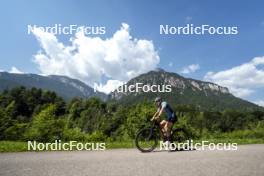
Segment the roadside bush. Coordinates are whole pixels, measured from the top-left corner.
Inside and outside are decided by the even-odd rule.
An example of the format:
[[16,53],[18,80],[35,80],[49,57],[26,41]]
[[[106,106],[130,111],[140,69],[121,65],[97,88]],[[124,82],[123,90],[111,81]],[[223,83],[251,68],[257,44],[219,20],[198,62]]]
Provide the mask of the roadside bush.
[[102,142],[106,141],[107,137],[108,136],[105,136],[102,132],[98,131],[93,132],[92,134],[88,135],[87,134],[86,141],[98,142]]
[[63,138],[61,138],[65,141],[75,140],[76,141],[85,141],[86,137],[86,134],[82,132],[80,128],[77,127],[72,129],[66,128],[64,129],[63,134]]
[[35,140],[41,142],[51,142],[55,140],[63,138],[62,137],[63,131],[65,124],[65,120],[61,119],[56,119],[55,115],[56,111],[55,105],[49,105],[37,115],[33,117],[33,120],[31,125],[29,129],[25,134],[25,138],[29,140]]
[[151,124],[150,120],[156,111],[152,105],[145,103],[141,103],[130,107],[129,110],[129,112],[127,114],[127,118],[125,124],[125,129],[127,130],[127,134],[128,134],[130,138],[134,139],[137,132],[140,129],[147,126],[150,126]]
[[19,140],[23,139],[23,135],[27,128],[28,128],[28,124],[26,123],[15,123],[14,125],[8,128],[4,131],[5,138],[11,140]]
[[175,128],[183,129],[185,133],[186,132],[188,134],[185,134],[189,137],[187,138],[194,139],[195,139],[199,137],[199,131],[194,128],[189,124],[186,116],[181,116],[183,117],[179,117],[177,122],[176,123],[174,127]]

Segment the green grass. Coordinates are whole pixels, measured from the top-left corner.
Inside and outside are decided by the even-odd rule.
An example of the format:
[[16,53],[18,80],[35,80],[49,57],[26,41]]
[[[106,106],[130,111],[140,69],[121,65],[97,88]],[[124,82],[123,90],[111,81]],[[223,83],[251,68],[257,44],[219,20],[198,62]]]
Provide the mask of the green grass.
[[[0,141],[0,152],[21,152],[28,151],[28,147],[27,142],[9,141]],[[127,141],[123,142],[105,142],[106,144],[106,150],[109,149],[126,148],[133,148],[134,146],[134,145],[133,141]],[[49,150],[51,151],[50,148]],[[77,149],[72,149],[75,150]]]
[[27,151],[27,143],[25,142],[9,141],[0,141],[0,152],[16,152]]
[[[0,152],[21,152],[28,151],[27,146],[27,142],[9,141],[0,141]],[[250,139],[245,138],[241,139],[204,139],[194,140],[194,142],[208,141],[211,143],[236,143],[240,145],[247,144],[264,144],[264,139]],[[106,150],[110,149],[125,148],[134,148],[135,146],[133,141],[131,140],[132,141],[116,142],[106,142]]]

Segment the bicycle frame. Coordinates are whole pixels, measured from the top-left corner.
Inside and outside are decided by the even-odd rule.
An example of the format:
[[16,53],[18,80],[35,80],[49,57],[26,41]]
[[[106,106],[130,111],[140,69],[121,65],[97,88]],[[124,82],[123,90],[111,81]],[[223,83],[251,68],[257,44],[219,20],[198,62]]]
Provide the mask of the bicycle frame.
[[161,130],[159,122],[155,120],[153,123],[152,127],[151,128],[151,135],[152,135],[156,127],[158,129],[159,133],[161,136],[159,137],[164,137],[164,135],[162,129]]

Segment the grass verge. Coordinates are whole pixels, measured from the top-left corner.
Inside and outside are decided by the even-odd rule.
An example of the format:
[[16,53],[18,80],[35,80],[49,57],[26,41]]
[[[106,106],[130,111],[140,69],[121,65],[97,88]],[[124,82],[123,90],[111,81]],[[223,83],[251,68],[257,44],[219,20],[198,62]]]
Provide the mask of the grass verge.
[[[27,142],[9,141],[0,141],[0,152],[21,152],[28,151],[28,146]],[[245,138],[241,139],[205,139],[195,140],[193,141],[194,143],[204,141],[208,141],[211,143],[237,143],[238,145],[249,144],[264,144],[264,139],[250,139]],[[133,141],[126,141],[122,142],[106,142],[106,150],[110,149],[127,148],[134,148],[135,146]]]

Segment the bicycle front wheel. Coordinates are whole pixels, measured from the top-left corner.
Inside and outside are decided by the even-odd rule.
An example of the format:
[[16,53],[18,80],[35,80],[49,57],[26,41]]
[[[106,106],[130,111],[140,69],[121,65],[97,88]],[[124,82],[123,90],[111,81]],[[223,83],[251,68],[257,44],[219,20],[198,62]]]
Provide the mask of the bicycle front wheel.
[[135,143],[137,148],[142,152],[149,152],[153,151],[156,147],[158,143],[158,138],[155,132],[154,132],[152,128],[147,128],[149,129],[143,129],[138,132],[135,139]]

